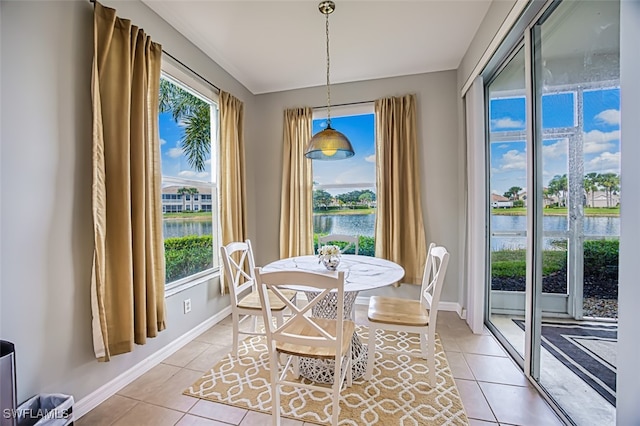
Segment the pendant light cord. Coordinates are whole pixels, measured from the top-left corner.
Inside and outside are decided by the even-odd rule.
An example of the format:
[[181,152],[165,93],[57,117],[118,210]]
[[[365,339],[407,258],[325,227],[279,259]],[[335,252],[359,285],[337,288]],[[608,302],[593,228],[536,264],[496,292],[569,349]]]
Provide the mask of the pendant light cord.
[[329,12],[325,12],[326,20],[326,45],[327,71],[326,75],[327,93],[327,127],[331,127],[331,119],[330,100],[331,102],[330,93],[330,65],[329,42]]

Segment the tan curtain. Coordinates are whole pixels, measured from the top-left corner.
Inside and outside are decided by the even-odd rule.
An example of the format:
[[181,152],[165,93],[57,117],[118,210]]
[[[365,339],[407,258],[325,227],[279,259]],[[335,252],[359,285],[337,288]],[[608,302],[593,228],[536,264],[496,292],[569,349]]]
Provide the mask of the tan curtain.
[[[247,224],[245,164],[244,143],[244,106],[242,102],[227,92],[221,91],[219,98],[220,120],[220,175],[225,177],[219,180],[220,184],[221,220],[222,244],[225,245],[235,241],[245,241],[247,237]],[[222,295],[226,293],[228,284],[222,275],[220,281]]]
[[312,131],[312,110],[308,107],[284,110],[283,174],[281,200],[280,241],[280,257],[284,258],[301,255],[313,254],[312,193],[312,161],[304,156],[305,149],[311,137]]
[[404,96],[375,100],[375,108],[377,204],[375,238],[375,256],[391,260],[401,265],[405,270],[404,283],[420,284],[426,259],[426,244],[421,203],[420,178],[417,157],[416,102],[414,94]]
[[162,47],[154,42],[140,29],[127,20],[118,18],[114,9],[106,8],[96,2],[94,13],[94,52],[92,76],[93,125],[93,181],[92,194],[94,229],[94,254],[91,286],[93,339],[95,355],[101,361],[107,361],[114,355],[132,351],[135,344],[146,344],[146,337],[154,337],[165,328],[164,269],[164,250],[162,234],[161,187],[161,169],[158,130],[158,100]]

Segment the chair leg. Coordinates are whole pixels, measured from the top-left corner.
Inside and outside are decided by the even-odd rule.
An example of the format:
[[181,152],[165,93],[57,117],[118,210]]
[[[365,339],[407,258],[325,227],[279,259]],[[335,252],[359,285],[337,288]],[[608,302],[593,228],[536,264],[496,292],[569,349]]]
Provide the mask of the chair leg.
[[342,382],[341,378],[343,377],[341,373],[341,368],[349,367],[344,365],[340,361],[342,357],[336,356],[335,368],[334,373],[334,382],[332,388],[332,426],[337,426],[339,417],[340,409],[339,403],[340,399],[340,393]]
[[281,421],[280,418],[280,395],[278,381],[279,370],[278,357],[278,353],[272,348],[270,358],[270,369],[272,405],[272,426],[280,426]]
[[369,328],[368,349],[368,353],[367,366],[365,374],[365,379],[370,380],[372,376],[375,361],[375,357],[376,337],[377,329],[371,324]]
[[257,319],[258,319],[257,315],[251,315],[252,327],[252,332],[255,333],[257,332]]
[[428,343],[427,341],[426,332],[421,332],[420,335],[420,340],[421,354],[423,359],[428,359],[429,356],[427,348]]
[[427,364],[429,371],[428,375],[431,388],[436,386],[435,355],[435,332],[430,328],[428,332],[427,353]]
[[[274,315],[276,318],[276,323],[278,327],[279,327],[284,324],[284,318],[283,311],[278,311],[280,312],[275,312]],[[265,323],[265,327],[267,326]]]
[[353,377],[352,372],[352,357],[353,357],[351,345],[348,351],[348,358],[346,369],[347,367],[347,387],[351,387],[352,385],[352,381]]
[[234,357],[238,357],[238,353],[239,325],[240,316],[236,313],[235,312],[232,316],[233,338],[233,355]]

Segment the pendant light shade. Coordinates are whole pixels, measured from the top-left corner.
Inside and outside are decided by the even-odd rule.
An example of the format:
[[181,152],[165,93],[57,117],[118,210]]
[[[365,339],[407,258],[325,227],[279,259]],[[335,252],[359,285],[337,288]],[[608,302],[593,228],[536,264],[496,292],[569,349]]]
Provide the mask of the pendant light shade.
[[335,130],[330,126],[313,136],[306,149],[305,157],[320,160],[333,160],[344,159],[354,156],[354,151],[352,145],[344,134]]
[[318,4],[319,11],[325,15],[326,19],[326,50],[327,66],[326,73],[327,95],[327,128],[319,132],[313,136],[306,148],[305,157],[318,160],[334,160],[345,159],[351,157],[355,154],[354,150],[350,142],[346,136],[340,132],[335,130],[331,126],[330,89],[330,67],[329,44],[329,16],[335,9],[335,5],[333,1],[323,1]]

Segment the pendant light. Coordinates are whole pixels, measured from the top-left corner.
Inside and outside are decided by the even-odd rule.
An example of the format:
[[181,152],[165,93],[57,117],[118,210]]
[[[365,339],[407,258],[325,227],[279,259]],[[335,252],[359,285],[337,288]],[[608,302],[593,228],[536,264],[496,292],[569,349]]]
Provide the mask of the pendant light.
[[320,12],[324,14],[326,18],[326,51],[327,65],[326,74],[327,96],[327,128],[313,136],[306,148],[305,155],[307,158],[319,160],[337,160],[352,157],[355,153],[351,144],[345,135],[338,131],[334,130],[331,126],[330,95],[330,67],[329,44],[329,16],[335,9],[335,3],[329,0],[320,2],[318,7]]

